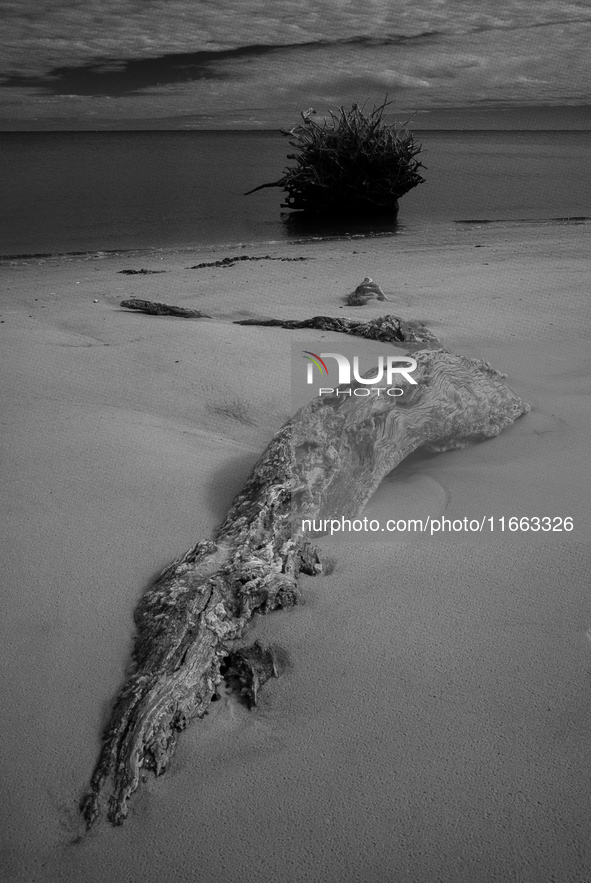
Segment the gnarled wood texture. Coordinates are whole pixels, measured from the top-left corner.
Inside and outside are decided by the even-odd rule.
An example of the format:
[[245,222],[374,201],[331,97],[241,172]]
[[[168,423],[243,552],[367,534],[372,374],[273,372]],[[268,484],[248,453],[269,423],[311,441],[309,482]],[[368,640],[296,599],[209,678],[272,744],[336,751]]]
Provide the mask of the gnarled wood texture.
[[[412,374],[418,385],[412,385],[404,378],[395,383],[404,392],[395,399],[385,395],[354,396],[342,395],[348,387],[340,387],[339,392],[316,398],[298,412],[292,422],[294,531],[300,518],[353,517],[360,513],[386,475],[414,450],[421,448],[435,452],[449,451],[495,436],[530,409],[505,383],[506,378],[485,361],[465,358],[442,350],[425,349],[412,352],[418,368]],[[362,384],[355,383],[349,388],[358,389]]]
[[[316,574],[321,568],[317,553],[301,529],[302,518],[358,515],[385,475],[419,446],[442,452],[495,435],[530,408],[504,383],[504,377],[485,362],[463,358],[435,348],[412,353],[417,362],[416,387],[402,379],[402,397],[332,395],[311,401],[274,435],[212,541],[202,541],[165,569],[140,602],[135,615],[137,630],[133,659],[135,665],[116,700],[95,771],[81,807],[88,828],[99,814],[103,792],[110,791],[108,819],[119,825],[127,815],[129,799],[137,787],[142,769],[152,769],[157,776],[167,769],[177,738],[192,718],[204,716],[221,679],[220,667],[255,612],[266,612],[296,603],[298,573]],[[250,696],[255,702],[258,686],[274,666],[273,657],[252,653],[243,658],[239,669],[254,665]]]
[[347,304],[350,306],[362,306],[367,304],[369,300],[375,297],[379,301],[386,301],[387,299],[380,286],[369,277],[365,277],[363,281],[358,285],[354,291],[347,296]]
[[151,315],[164,316],[172,316],[184,318],[212,318],[201,311],[170,305],[160,302],[153,302],[136,298],[131,298],[121,301],[120,306],[132,310],[140,311]]
[[393,315],[388,315],[365,321],[343,317],[317,316],[303,320],[253,319],[238,320],[233,324],[260,326],[271,326],[289,329],[312,329],[339,332],[373,340],[394,343],[400,342],[415,343],[427,343],[445,349],[432,332],[423,323],[416,321],[405,321]]

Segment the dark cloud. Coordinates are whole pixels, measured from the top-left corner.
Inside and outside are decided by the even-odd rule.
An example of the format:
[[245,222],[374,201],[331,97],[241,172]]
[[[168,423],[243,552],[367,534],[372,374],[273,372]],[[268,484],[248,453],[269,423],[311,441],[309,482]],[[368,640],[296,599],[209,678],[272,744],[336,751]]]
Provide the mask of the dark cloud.
[[42,76],[14,75],[1,80],[3,86],[32,88],[53,95],[117,96],[135,93],[151,87],[177,84],[206,79],[225,79],[227,75],[219,67],[220,62],[242,58],[257,57],[275,51],[277,46],[245,46],[236,49],[217,51],[204,51],[170,54],[152,58],[124,60],[104,59],[88,64],[56,67]]
[[35,89],[39,94],[103,97],[114,97],[129,95],[152,88],[186,83],[201,80],[225,80],[235,76],[235,70],[231,73],[225,69],[224,63],[259,58],[273,53],[308,50],[317,50],[340,45],[364,46],[372,47],[424,42],[437,35],[436,31],[427,31],[421,34],[410,36],[390,35],[379,38],[357,36],[342,40],[323,40],[291,45],[249,45],[231,49],[167,54],[152,58],[130,59],[103,58],[86,64],[56,67],[42,75],[27,75],[17,74],[0,79],[0,85],[7,87]]

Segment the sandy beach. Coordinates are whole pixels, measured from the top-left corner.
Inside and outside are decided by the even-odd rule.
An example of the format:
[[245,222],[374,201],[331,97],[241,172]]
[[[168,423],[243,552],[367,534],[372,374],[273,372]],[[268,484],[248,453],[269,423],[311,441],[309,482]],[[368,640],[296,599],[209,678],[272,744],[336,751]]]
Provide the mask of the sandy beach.
[[[581,883],[590,879],[588,749],[591,714],[590,490],[589,223],[457,224],[445,242],[396,237],[280,244],[245,250],[158,251],[5,261],[0,268],[4,296],[0,328],[4,561],[1,623],[3,784],[1,866],[8,881],[77,883],[195,881],[202,883],[444,883]],[[384,481],[370,506],[381,515],[572,517],[573,532],[497,532],[492,536],[367,544],[320,539],[317,546],[335,563],[331,574],[301,578],[303,605],[253,620],[248,636],[280,644],[290,656],[288,672],[263,688],[260,707],[251,713],[228,695],[183,734],[170,772],[141,784],[121,829],[101,821],[85,837],[77,808],[97,758],[101,733],[129,662],[136,602],[159,570],[219,525],[262,450],[291,413],[290,344],[301,339],[338,344],[341,334],[233,325],[241,318],[302,319],[321,314],[369,319],[387,313],[424,322],[453,353],[488,360],[532,410],[498,437],[460,451],[410,459]],[[211,319],[154,317],[122,309],[119,302],[133,296],[203,310]],[[348,308],[343,298],[367,275],[380,283],[389,301]],[[244,261],[228,267],[188,268],[241,253],[308,259]],[[164,270],[154,275],[121,275],[119,270]]]

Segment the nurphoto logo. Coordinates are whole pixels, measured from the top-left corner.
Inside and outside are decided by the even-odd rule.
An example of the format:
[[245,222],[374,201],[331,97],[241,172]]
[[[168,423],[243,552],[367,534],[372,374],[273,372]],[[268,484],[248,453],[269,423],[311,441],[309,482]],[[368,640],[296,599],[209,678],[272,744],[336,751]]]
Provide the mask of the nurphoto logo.
[[[337,378],[335,387],[319,387],[319,396],[332,394],[341,395],[368,396],[373,393],[379,395],[383,392],[390,396],[395,397],[403,395],[403,389],[393,385],[395,375],[400,375],[410,384],[417,385],[417,381],[410,374],[418,368],[416,360],[408,356],[378,356],[377,374],[369,379],[361,376],[359,368],[359,356],[353,356],[352,363],[352,371],[350,359],[342,354],[333,352],[323,352],[319,354],[309,351],[302,351],[307,363],[307,385],[314,384],[314,369],[316,368],[322,377],[328,376],[330,372],[324,359],[334,359],[337,364]],[[350,386],[352,382],[352,376],[354,381],[363,385],[359,388],[340,390],[340,386]],[[386,386],[375,386],[385,378]],[[331,370],[335,375],[335,366],[331,364]]]

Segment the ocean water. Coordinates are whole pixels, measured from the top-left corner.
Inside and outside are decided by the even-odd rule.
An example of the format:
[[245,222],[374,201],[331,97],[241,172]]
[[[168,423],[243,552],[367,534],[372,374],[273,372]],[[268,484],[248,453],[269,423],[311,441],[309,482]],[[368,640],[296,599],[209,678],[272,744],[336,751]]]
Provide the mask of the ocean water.
[[281,209],[282,191],[275,187],[244,197],[244,191],[281,177],[291,148],[279,132],[148,131],[144,132],[0,132],[0,255],[55,254],[149,248],[205,248],[217,245],[260,244],[318,236],[332,236],[397,233],[416,237],[464,221],[538,220],[591,216],[591,131],[461,131],[414,132],[423,146],[424,182],[401,199],[398,224],[387,221],[303,226],[297,214]]

